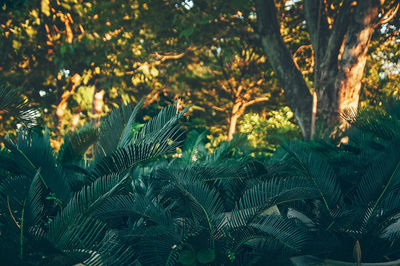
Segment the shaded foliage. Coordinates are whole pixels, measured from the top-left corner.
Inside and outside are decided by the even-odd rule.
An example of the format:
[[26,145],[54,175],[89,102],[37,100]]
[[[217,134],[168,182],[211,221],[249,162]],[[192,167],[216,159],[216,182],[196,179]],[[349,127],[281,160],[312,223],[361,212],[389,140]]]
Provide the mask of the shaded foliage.
[[245,136],[238,136],[211,152],[206,148],[205,133],[189,132],[185,141],[179,123],[187,110],[179,112],[174,105],[164,109],[156,116],[142,125],[138,120],[141,104],[132,109],[128,103],[102,120],[99,126],[90,124],[65,136],[64,144],[57,154],[50,147],[48,130],[20,130],[16,140],[7,139],[0,153],[0,231],[0,257],[7,264],[45,265],[82,263],[90,265],[124,264],[165,265],[263,265],[267,260],[270,265],[287,265],[300,259],[306,260],[304,255],[313,255],[314,260],[336,259],[345,261],[382,262],[399,259],[398,219],[400,210],[399,181],[400,158],[397,151],[400,144],[400,101],[388,101],[386,109],[361,111],[357,117],[350,113],[343,115],[352,125],[341,138],[286,142],[269,158],[253,158]]

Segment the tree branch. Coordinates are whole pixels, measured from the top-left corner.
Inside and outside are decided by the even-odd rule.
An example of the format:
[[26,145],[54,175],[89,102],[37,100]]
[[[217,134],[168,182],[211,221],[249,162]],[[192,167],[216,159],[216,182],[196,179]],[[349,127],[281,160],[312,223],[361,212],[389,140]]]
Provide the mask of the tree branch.
[[244,103],[243,106],[245,108],[251,105],[261,102],[265,101],[269,101],[271,99],[268,97],[260,97],[255,99],[254,99]]
[[400,3],[398,3],[390,9],[383,15],[382,14],[382,18],[376,23],[375,27],[377,27],[379,25],[387,23],[395,17],[398,10],[399,10],[400,4]]
[[[302,45],[297,49],[293,55],[293,60],[297,68],[300,69],[299,65],[297,63],[297,54],[301,51],[308,48],[312,49],[312,45]],[[305,75],[312,73],[314,66],[314,50],[312,50],[311,64],[308,70],[301,71],[302,74]]]
[[222,112],[227,113],[229,113],[229,111],[223,108],[218,107],[216,106],[212,106],[212,109]]
[[187,50],[179,54],[165,55],[161,55],[157,52],[154,53],[155,58],[161,62],[163,62],[167,60],[173,60],[182,58],[185,55],[190,51],[192,50],[192,47],[188,47]]
[[327,46],[321,49],[325,49],[324,57],[321,61],[324,66],[332,66],[337,64],[338,56],[344,38],[350,21],[349,16],[353,11],[351,7],[351,0],[345,0],[340,8],[333,25],[331,33],[328,40]]
[[[304,13],[306,21],[308,32],[311,38],[311,42],[315,50],[316,46],[322,47],[326,47],[328,40],[329,33],[330,31],[326,15],[324,13],[324,8],[319,5],[324,5],[324,1],[318,0],[304,0]],[[324,53],[324,49],[319,49],[322,58]]]
[[176,60],[181,58],[186,55],[189,51],[191,51],[194,49],[190,46],[183,52],[178,54],[162,55],[161,55],[157,52],[156,52],[153,54],[152,55],[158,60],[150,63],[148,62],[147,61],[142,63],[138,63],[138,66],[133,69],[133,70],[124,72],[127,75],[132,75],[141,70],[146,66],[150,68],[153,66],[157,66],[168,60]]

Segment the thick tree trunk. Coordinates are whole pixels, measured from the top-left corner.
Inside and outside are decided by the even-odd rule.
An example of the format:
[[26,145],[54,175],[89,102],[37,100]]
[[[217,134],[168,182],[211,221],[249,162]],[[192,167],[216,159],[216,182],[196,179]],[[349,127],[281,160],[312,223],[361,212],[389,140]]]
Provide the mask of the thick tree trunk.
[[284,89],[287,100],[290,107],[293,111],[301,129],[304,137],[307,138],[310,136],[311,129],[312,97],[301,73],[294,63],[293,58],[290,52],[283,41],[282,37],[280,33],[280,28],[277,20],[275,4],[273,0],[256,0],[257,22],[257,29],[259,33],[262,47],[267,57],[268,61],[273,67],[280,82]]
[[[361,82],[365,67],[369,43],[371,39],[374,29],[378,24],[379,9],[385,0],[365,0],[361,1],[347,0],[343,1],[332,25],[328,24],[327,18],[324,12],[323,1],[319,0],[304,0],[304,13],[314,52],[315,64],[314,70],[315,74],[314,87],[317,97],[317,128],[332,132],[339,123],[342,128],[346,125],[339,118],[339,114],[348,108],[357,109],[361,87]],[[280,32],[280,28],[277,20],[274,0],[256,0],[257,28],[262,47],[284,90],[289,105],[294,112],[301,129],[305,138],[310,138],[312,115],[311,109],[313,100],[301,73],[294,63],[293,58],[283,41]]]
[[376,19],[379,13],[379,0],[374,0],[372,1],[360,1],[353,17],[352,26],[348,28],[344,47],[344,51],[341,57],[338,74],[336,79],[335,86],[338,91],[338,110],[341,114],[345,109],[350,108],[357,110],[358,105],[362,79],[366,63],[368,48],[372,35],[376,26]]
[[341,48],[335,52],[338,54],[333,58],[329,58],[328,54],[322,61],[319,71],[318,88],[318,119],[320,124],[325,123],[324,128],[332,129],[339,124],[342,129],[345,127],[345,122],[339,119],[339,115],[349,108],[357,111],[361,86],[361,82],[364,72],[367,56],[368,46],[374,30],[379,11],[379,0],[365,0],[358,3],[353,10],[347,10],[351,12],[351,18],[347,18],[350,22],[343,37],[344,41],[339,38],[336,42],[341,42]]

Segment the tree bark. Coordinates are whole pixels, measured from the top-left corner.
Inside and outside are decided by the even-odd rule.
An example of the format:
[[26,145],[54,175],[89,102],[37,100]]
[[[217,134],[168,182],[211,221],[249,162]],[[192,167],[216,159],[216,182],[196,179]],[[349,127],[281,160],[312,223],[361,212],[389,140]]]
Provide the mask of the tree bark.
[[[304,13],[309,34],[315,57],[314,72],[315,76],[314,85],[317,101],[317,127],[328,133],[334,132],[336,127],[345,128],[345,122],[339,119],[339,114],[343,113],[347,108],[357,109],[361,87],[361,82],[366,63],[368,48],[374,30],[378,24],[378,17],[380,8],[385,0],[344,0],[341,4],[333,24],[329,26],[323,5],[325,1],[317,0],[304,0]],[[312,114],[311,110],[312,102],[312,97],[301,73],[294,63],[293,58],[283,41],[280,33],[274,0],[256,0],[257,21],[257,29],[262,47],[284,90],[288,103],[295,115],[305,138],[310,138]]]
[[235,135],[237,122],[240,117],[243,113],[244,111],[243,106],[244,108],[243,102],[237,100],[234,104],[232,108],[231,115],[229,121],[228,137],[227,140],[229,141],[233,139],[233,138],[234,133]]
[[376,23],[376,18],[378,17],[380,4],[378,0],[367,0],[363,1],[359,1],[357,5],[350,8],[346,6],[346,11],[342,10],[340,15],[346,15],[336,18],[340,21],[343,17],[348,22],[345,28],[343,24],[338,24],[332,29],[343,33],[331,35],[332,39],[326,48],[328,52],[321,62],[318,83],[318,103],[319,107],[318,114],[319,123],[326,123],[325,128],[333,128],[338,124],[341,129],[345,129],[346,123],[339,118],[339,115],[349,108],[357,111],[361,86],[361,82],[365,67],[367,56],[368,48]]
[[[345,109],[350,108],[357,110],[361,88],[361,82],[365,68],[367,56],[368,48],[372,35],[376,26],[376,18],[378,17],[380,4],[378,0],[373,0],[371,1],[359,1],[358,5],[355,10],[352,23],[347,32],[345,41],[343,54],[340,55],[341,57],[338,73],[335,83],[335,91],[337,91],[338,99],[338,111],[340,115]],[[343,126],[343,122],[342,120],[341,126]]]
[[284,89],[288,104],[293,111],[305,138],[309,138],[311,130],[310,126],[311,122],[312,106],[312,97],[301,73],[294,63],[293,58],[289,50],[284,43],[280,32],[280,28],[277,19],[275,4],[273,0],[258,0],[254,3],[256,4],[257,22],[257,30],[259,34],[261,45],[266,55],[269,62],[276,73],[278,79]]
[[227,140],[230,141],[233,139],[233,136],[236,132],[236,127],[239,116],[236,114],[235,114],[230,117],[228,133],[228,137]]

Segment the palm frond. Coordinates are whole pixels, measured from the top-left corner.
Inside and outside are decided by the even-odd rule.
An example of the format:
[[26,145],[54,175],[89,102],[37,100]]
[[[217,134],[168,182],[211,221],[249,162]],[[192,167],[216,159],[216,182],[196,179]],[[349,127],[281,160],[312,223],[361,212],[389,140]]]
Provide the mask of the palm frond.
[[164,109],[154,118],[147,122],[141,130],[133,136],[131,143],[118,149],[98,162],[92,172],[94,177],[94,178],[111,173],[121,173],[147,160],[149,160],[166,153],[174,152],[176,148],[181,142],[180,138],[183,133],[180,129],[178,122],[179,118],[186,112],[186,108],[182,113],[176,113],[175,107],[171,106]]
[[230,226],[235,227],[248,225],[248,224],[261,215],[270,208],[276,205],[320,197],[319,191],[313,185],[310,181],[305,178],[293,177],[285,180],[273,179],[258,184],[245,191],[243,195],[238,202],[230,217],[229,222]]
[[30,105],[28,100],[21,97],[21,93],[18,89],[14,89],[4,85],[0,85],[0,112],[5,120],[9,116],[13,116],[16,120],[21,122],[28,127],[30,127],[36,124],[37,111],[33,109]]
[[176,148],[179,143],[175,141],[171,143],[169,141],[171,136],[163,136],[163,138],[156,142],[150,143],[136,143],[120,148],[113,153],[109,156],[105,157],[100,161],[96,165],[92,171],[93,180],[101,176],[113,173],[121,173],[136,166],[140,163],[150,160],[160,155],[168,153],[175,151]]
[[115,193],[126,180],[128,175],[121,179],[118,175],[111,175],[100,178],[90,185],[85,187],[73,197],[66,207],[57,215],[50,225],[46,238],[65,254],[72,252],[76,257],[77,253],[86,256],[82,262],[88,263],[90,265],[99,265],[108,260],[108,256],[113,256],[117,249],[120,254],[119,259],[130,259],[133,255],[133,251],[126,253],[121,249],[121,245],[127,248],[115,238],[107,238],[107,233],[108,229],[106,224],[98,220],[93,217],[94,211],[111,196]]
[[307,230],[292,219],[288,219],[277,215],[267,215],[252,223],[247,226],[242,226],[233,228],[229,228],[229,234],[232,238],[228,244],[228,249],[235,254],[241,251],[239,250],[245,246],[253,246],[255,249],[257,245],[261,240],[264,243],[263,247],[264,252],[274,252],[281,256],[286,252],[296,253],[301,251],[311,240],[311,235]]
[[345,120],[349,122],[352,126],[357,128],[365,132],[368,132],[375,136],[387,140],[391,140],[394,136],[399,137],[398,133],[400,128],[400,122],[396,117],[392,117],[389,113],[382,109],[371,110],[365,109],[361,109],[357,112],[350,110],[346,111],[342,116]]
[[83,156],[89,147],[94,144],[97,140],[99,135],[99,130],[90,123],[84,126],[75,132],[68,132],[64,138],[64,142],[59,151],[58,155],[58,159],[61,164],[64,164],[68,162],[78,161],[84,158]]
[[129,144],[133,137],[137,132],[140,128],[135,128],[142,125],[135,122],[138,113],[144,102],[143,98],[135,107],[131,113],[131,114],[128,121],[127,122],[121,135],[118,147],[123,147]]
[[237,148],[241,145],[247,142],[247,137],[244,135],[237,135],[237,133],[231,141],[223,142],[214,152],[210,154],[206,157],[205,162],[213,162],[220,161],[224,159],[229,158],[235,148]]
[[33,178],[39,168],[41,168],[40,174],[39,176],[45,187],[50,189],[64,204],[70,199],[71,191],[66,179],[65,173],[57,166],[57,163],[50,145],[49,133],[47,128],[42,136],[35,133],[29,133],[21,131],[18,132],[18,141],[16,145],[10,141],[6,140],[5,143],[6,148],[10,151],[10,157],[14,161],[13,165],[19,166],[16,169],[10,168],[8,170],[17,174],[21,174]]
[[104,157],[110,155],[118,147],[122,147],[120,144],[123,142],[125,146],[129,136],[130,137],[132,127],[137,114],[142,105],[142,101],[135,107],[133,111],[131,107],[128,103],[123,104],[120,108],[114,110],[107,116],[102,118],[100,126],[100,134],[97,142],[95,148],[95,159],[99,160]]
[[27,194],[31,183],[31,179],[26,176],[9,176],[2,180],[0,184],[0,194],[4,197],[6,197],[15,198],[21,202],[23,201]]
[[365,204],[371,206],[373,210],[366,220],[367,223],[380,203],[389,192],[395,187],[400,184],[400,156],[398,152],[398,148],[400,144],[398,140],[394,140],[387,148],[385,152],[380,157],[380,158],[367,169],[365,174],[358,185],[356,192],[357,201]]
[[41,169],[39,168],[31,183],[27,196],[27,205],[26,203],[27,216],[26,220],[28,220],[31,225],[41,225],[43,219],[44,211],[44,205],[43,201],[44,195],[44,186],[39,177]]
[[171,187],[164,192],[170,195],[174,195],[183,202],[185,202],[190,206],[192,218],[204,227],[208,231],[211,248],[214,248],[214,235],[219,234],[221,229],[221,226],[224,220],[223,211],[223,203],[220,198],[219,194],[215,189],[208,186],[203,182],[199,181],[198,178],[192,176],[187,172],[176,172]]
[[173,223],[170,211],[171,206],[161,206],[153,196],[136,194],[136,195],[129,194],[127,195],[117,195],[108,199],[98,208],[96,212],[96,216],[100,217],[105,220],[109,220],[110,218],[123,217],[129,217],[137,219],[143,219],[150,223],[169,226]]
[[258,222],[250,225],[277,240],[285,247],[296,251],[300,251],[307,243],[311,238],[310,234],[306,230],[290,219],[286,219],[276,215],[269,215],[264,217]]
[[116,173],[111,175],[105,176],[98,179],[90,185],[86,186],[72,198],[62,211],[62,212],[57,215],[50,226],[49,231],[53,238],[53,239],[57,239],[63,235],[64,230],[68,230],[68,224],[71,224],[78,217],[83,215],[86,216],[92,216],[95,209],[101,204],[110,196],[119,189],[121,185],[125,182],[128,176],[127,175],[121,179]]
[[317,153],[303,145],[292,142],[287,146],[283,146],[284,148],[293,159],[295,169],[310,180],[318,190],[327,210],[330,212],[339,204],[342,199],[341,189],[340,188],[337,177],[331,166]]
[[150,119],[143,127],[139,132],[134,135],[132,141],[133,143],[138,142],[145,139],[150,140],[154,140],[158,138],[163,134],[163,131],[170,131],[174,130],[174,126],[177,125],[179,119],[187,112],[190,107],[186,108],[179,113],[175,106],[171,105],[160,111],[158,115]]

